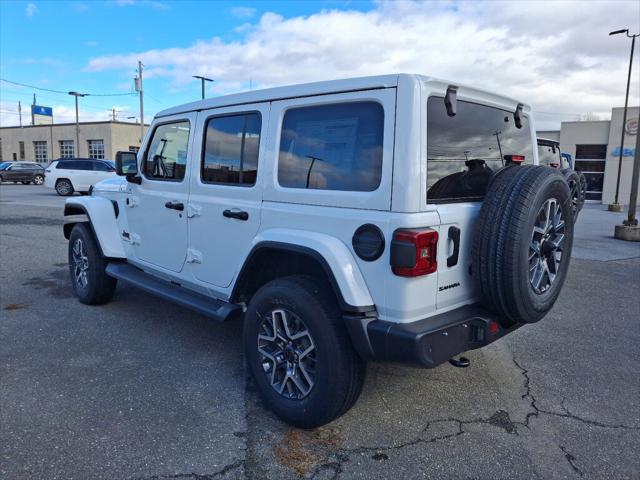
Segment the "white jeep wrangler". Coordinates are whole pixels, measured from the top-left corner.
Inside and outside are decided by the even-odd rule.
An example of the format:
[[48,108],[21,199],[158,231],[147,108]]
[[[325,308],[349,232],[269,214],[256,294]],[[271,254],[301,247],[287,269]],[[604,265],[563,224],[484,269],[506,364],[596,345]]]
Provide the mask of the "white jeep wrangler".
[[243,341],[248,367],[267,405],[284,420],[299,427],[321,426],[343,414],[355,403],[363,386],[366,360],[406,362],[429,368],[450,360],[455,366],[469,365],[459,353],[482,347],[525,324],[540,320],[553,306],[567,274],[573,238],[573,216],[569,189],[561,171],[538,164],[531,108],[512,99],[418,75],[402,74],[325,82],[255,91],[204,100],[161,111],[155,118],[137,155],[120,151],[116,159],[118,178],[99,182],[88,197],[69,198],[64,215],[87,215],[65,224],[72,285],[81,303],[100,304],[112,299],[118,279],[220,321],[244,321]]

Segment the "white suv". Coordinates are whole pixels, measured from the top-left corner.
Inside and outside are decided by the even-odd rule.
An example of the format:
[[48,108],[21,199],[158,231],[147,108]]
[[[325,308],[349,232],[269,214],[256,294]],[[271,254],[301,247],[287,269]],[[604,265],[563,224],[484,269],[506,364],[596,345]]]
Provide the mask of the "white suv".
[[45,186],[55,189],[58,194],[62,196],[67,196],[71,195],[75,192],[88,193],[92,186],[103,180],[116,177],[115,169],[113,162],[107,160],[72,158],[68,159],[60,159],[52,162],[45,170]]
[[284,87],[208,99],[168,109],[156,115],[138,155],[120,151],[115,160],[119,178],[98,183],[90,196],[66,200],[65,215],[87,215],[65,224],[72,285],[81,302],[98,305],[111,299],[119,279],[220,321],[244,321],[243,340],[248,367],[267,405],[287,422],[304,428],[322,425],[345,413],[355,403],[363,386],[366,360],[406,362],[431,368],[449,360],[458,367],[470,363],[457,355],[486,345],[524,325],[541,319],[553,306],[567,274],[573,238],[573,215],[569,189],[561,172],[538,164],[531,107],[502,96],[417,75],[400,74]]

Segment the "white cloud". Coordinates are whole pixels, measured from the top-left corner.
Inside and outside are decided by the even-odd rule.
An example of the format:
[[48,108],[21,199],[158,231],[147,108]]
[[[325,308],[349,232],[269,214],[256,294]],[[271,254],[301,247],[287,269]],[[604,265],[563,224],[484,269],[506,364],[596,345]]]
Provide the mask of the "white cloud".
[[[79,119],[81,122],[100,121],[106,121],[112,119],[112,113],[111,109],[115,107],[117,120],[133,122],[133,120],[128,120],[127,117],[134,116],[139,116],[139,113],[128,106],[120,105],[114,105],[110,107],[101,108],[97,107],[85,107],[81,104],[79,110]],[[17,102],[2,101],[0,104],[0,126],[15,126],[19,125],[19,115]],[[52,105],[46,101],[38,104],[51,106],[53,110],[53,118],[55,123],[71,123],[75,122],[75,106],[72,104],[66,105],[56,104]],[[22,107],[22,121],[24,126],[30,125],[31,120],[30,111],[31,106],[23,102]]]
[[255,8],[240,6],[231,9],[231,14],[235,17],[242,20],[247,19],[254,17],[257,11]]
[[[148,76],[163,77],[169,80],[168,90],[182,88],[192,81],[195,67],[215,79],[214,91],[221,93],[246,89],[251,78],[254,88],[329,79],[398,72],[412,72],[435,76],[507,94],[532,104],[535,110],[566,114],[567,120],[588,112],[606,116],[612,107],[623,103],[629,45],[622,37],[608,37],[608,32],[628,24],[630,18],[639,18],[640,6],[637,2],[490,2],[465,3],[428,3],[400,2],[380,3],[370,12],[325,10],[306,17],[284,18],[276,13],[266,13],[255,23],[239,32],[241,40],[225,41],[219,38],[199,41],[190,46],[97,57],[90,60],[86,70],[134,69],[140,58],[147,67]],[[559,125],[560,115],[545,115],[538,116],[538,127],[548,128]],[[638,104],[637,87],[629,103]]]
[[33,3],[29,3],[26,5],[25,12],[25,13],[27,17],[31,17],[36,13],[38,9],[36,5]]

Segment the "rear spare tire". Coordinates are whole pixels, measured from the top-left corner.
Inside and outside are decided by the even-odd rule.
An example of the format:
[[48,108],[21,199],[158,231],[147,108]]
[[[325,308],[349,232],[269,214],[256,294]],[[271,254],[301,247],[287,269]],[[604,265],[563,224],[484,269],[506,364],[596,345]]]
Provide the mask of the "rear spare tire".
[[569,187],[562,173],[558,170],[542,166],[522,166],[505,169],[490,182],[476,226],[473,248],[472,274],[484,305],[501,317],[504,326],[538,321],[551,309],[560,292],[567,274],[573,239],[573,214]]

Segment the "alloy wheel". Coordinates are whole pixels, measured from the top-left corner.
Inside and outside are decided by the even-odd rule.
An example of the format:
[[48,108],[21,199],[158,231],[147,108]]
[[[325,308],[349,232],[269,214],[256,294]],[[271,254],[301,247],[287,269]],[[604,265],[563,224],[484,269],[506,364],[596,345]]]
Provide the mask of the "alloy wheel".
[[42,185],[44,181],[43,177],[39,175],[36,175],[34,178],[34,184],[37,185]]
[[543,294],[549,289],[557,277],[562,259],[565,236],[565,225],[560,204],[554,197],[544,202],[537,214],[529,246],[529,276],[531,286],[536,294]]
[[296,314],[284,309],[276,309],[261,317],[260,331],[258,338],[257,347],[262,368],[272,388],[280,395],[288,399],[297,400],[305,398],[312,390],[316,382],[316,354],[315,343],[309,331],[303,321]]
[[89,264],[86,249],[82,239],[78,238],[74,243],[72,251],[72,256],[74,276],[74,280],[79,287],[83,289],[87,287],[88,283],[88,272]]

